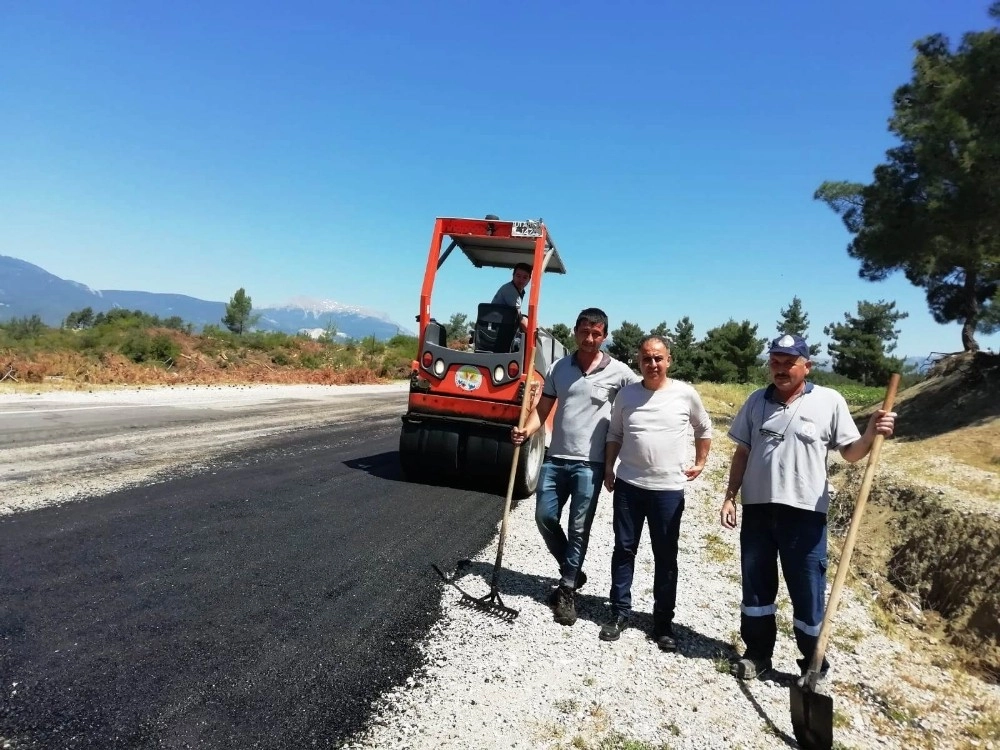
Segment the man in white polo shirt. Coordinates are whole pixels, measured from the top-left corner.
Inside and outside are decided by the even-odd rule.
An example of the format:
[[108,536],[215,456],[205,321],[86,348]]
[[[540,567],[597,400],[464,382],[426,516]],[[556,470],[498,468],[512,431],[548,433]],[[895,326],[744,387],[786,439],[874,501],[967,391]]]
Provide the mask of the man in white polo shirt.
[[[733,422],[728,435],[737,443],[731,464],[728,485],[719,517],[723,526],[732,529],[737,526],[736,496],[739,491],[744,509],[740,536],[742,581],[741,636],[747,648],[743,656],[731,663],[731,673],[741,679],[754,679],[770,670],[776,635],[776,601],[779,559],[793,608],[793,630],[802,658],[797,661],[803,674],[807,670],[817,642],[824,613],[827,560],[827,513],[830,497],[827,469],[827,451],[836,450],[850,463],[868,455],[877,434],[892,436],[896,414],[878,409],[869,420],[863,436],[857,429],[843,396],[835,390],[805,382],[812,366],[808,344],[801,336],[785,334],[771,342],[768,361],[772,384],[749,395]],[[830,666],[824,659],[823,672]]]
[[[557,402],[550,447],[540,472],[536,497],[536,523],[547,547],[559,565],[560,579],[549,600],[557,623],[569,626],[576,622],[575,591],[586,582],[583,566],[604,473],[605,444],[612,404],[621,387],[640,379],[629,367],[601,350],[609,325],[607,315],[599,308],[587,308],[579,313],[574,329],[577,351],[556,361],[548,370],[538,405],[528,416],[523,431],[512,427],[512,441],[520,445],[543,425]],[[568,500],[568,534],[563,531],[559,517]]]

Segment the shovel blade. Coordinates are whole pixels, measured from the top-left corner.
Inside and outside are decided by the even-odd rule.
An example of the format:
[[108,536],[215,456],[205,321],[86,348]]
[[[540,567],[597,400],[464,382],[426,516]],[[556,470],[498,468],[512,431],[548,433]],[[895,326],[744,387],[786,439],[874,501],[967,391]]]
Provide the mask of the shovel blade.
[[795,738],[803,750],[833,750],[833,702],[831,697],[817,693],[808,688],[796,684],[792,686],[790,696],[791,716]]

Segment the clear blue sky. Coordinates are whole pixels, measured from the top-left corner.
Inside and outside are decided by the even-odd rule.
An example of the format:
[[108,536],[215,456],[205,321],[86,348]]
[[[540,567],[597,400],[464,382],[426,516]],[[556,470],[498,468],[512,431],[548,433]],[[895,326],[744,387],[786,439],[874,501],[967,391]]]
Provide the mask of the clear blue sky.
[[[434,216],[545,218],[570,273],[544,279],[542,323],[572,323],[580,307],[601,305],[616,328],[625,318],[646,328],[690,316],[697,337],[730,318],[751,320],[769,337],[782,309],[796,294],[804,301],[813,341],[861,300],[895,300],[905,312],[897,354],[960,350],[959,326],[934,324],[922,293],[899,276],[879,284],[861,281],[845,249],[849,238],[838,217],[811,197],[824,178],[866,181],[892,142],[886,128],[893,90],[909,78],[915,39],[940,31],[952,36],[989,27],[987,0],[875,0],[740,2],[446,2],[266,3],[0,2],[0,251],[94,288],[146,290],[225,301],[242,285],[259,307],[303,296],[371,307],[412,328]],[[473,268],[458,255],[446,263],[432,311],[439,318],[470,311],[510,276],[505,270]],[[983,347],[1000,348],[1000,336],[979,337]]]

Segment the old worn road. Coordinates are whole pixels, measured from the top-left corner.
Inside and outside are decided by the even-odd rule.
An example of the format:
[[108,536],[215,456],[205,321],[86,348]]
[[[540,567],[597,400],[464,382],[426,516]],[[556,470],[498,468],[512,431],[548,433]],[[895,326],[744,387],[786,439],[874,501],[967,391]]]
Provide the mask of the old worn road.
[[[502,509],[502,498],[465,489],[417,486],[400,481],[397,465],[398,416],[405,397],[389,395],[377,409],[335,413],[330,422],[266,434],[144,481],[111,492],[0,516],[0,746],[15,748],[280,748],[335,747],[371,719],[371,703],[383,690],[404,682],[421,660],[416,645],[437,617],[442,585],[430,563],[448,566],[491,543]],[[85,438],[95,446],[121,428],[120,419],[107,419],[107,427]],[[157,443],[155,419],[131,439]],[[13,490],[29,486],[31,466],[6,467],[26,479]],[[20,443],[31,448],[31,425],[21,425]],[[164,432],[160,451],[171,450],[167,437],[176,425]]]

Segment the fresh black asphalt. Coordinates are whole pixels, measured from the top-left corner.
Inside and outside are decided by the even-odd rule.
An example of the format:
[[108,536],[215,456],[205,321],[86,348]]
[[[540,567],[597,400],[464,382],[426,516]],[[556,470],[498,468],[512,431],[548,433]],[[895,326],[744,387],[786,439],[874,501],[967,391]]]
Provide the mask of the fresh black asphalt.
[[447,567],[493,543],[504,498],[467,489],[406,484],[397,469],[398,418],[375,418],[359,430],[357,423],[289,433],[271,442],[177,474],[173,479],[64,505],[0,518],[0,746],[14,748],[287,748],[336,747],[371,720],[372,702],[382,691],[403,683],[421,663],[417,643],[438,617],[442,584],[430,564]]

